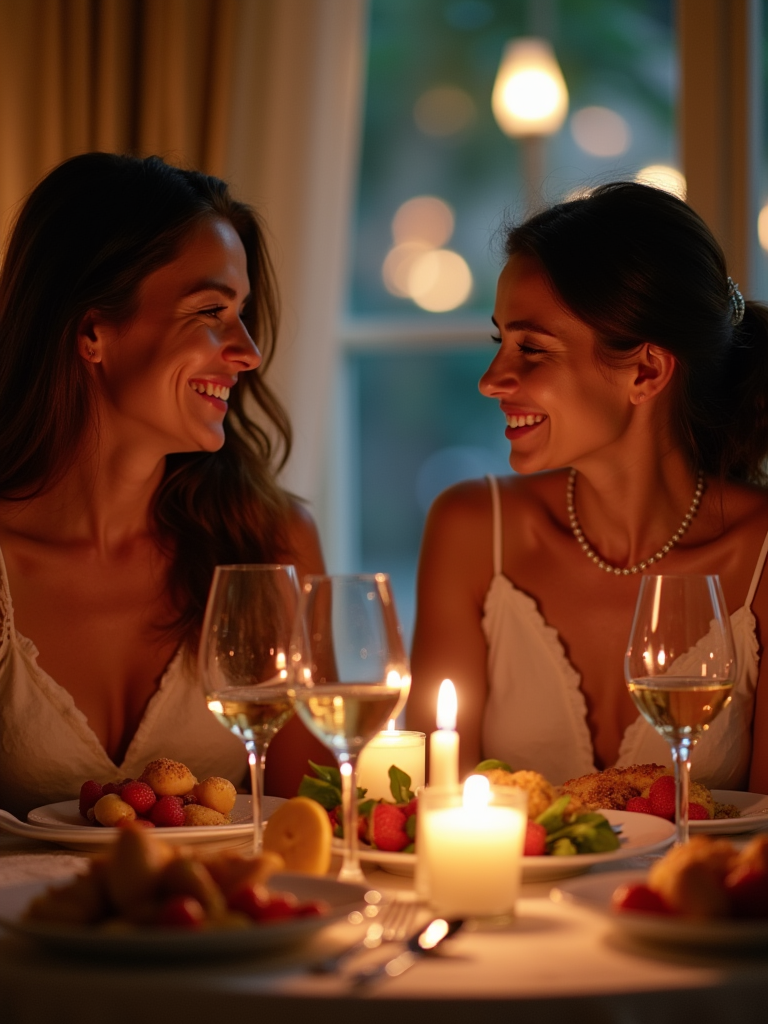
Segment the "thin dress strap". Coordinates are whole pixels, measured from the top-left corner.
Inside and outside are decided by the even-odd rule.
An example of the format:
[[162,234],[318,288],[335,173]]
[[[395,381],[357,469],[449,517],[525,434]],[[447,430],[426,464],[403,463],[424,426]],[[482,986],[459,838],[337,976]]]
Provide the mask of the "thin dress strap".
[[486,478],[489,484],[491,492],[493,517],[493,566],[494,576],[501,574],[502,568],[502,533],[501,508],[499,490],[497,479],[494,475],[488,474]]
[[761,577],[768,552],[768,533],[767,533],[760,552],[745,603],[746,607],[750,608]]

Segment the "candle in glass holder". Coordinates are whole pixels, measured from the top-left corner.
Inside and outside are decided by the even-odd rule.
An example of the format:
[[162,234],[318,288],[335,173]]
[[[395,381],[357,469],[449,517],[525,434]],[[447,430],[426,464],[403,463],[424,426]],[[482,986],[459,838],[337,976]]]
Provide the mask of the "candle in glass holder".
[[450,679],[444,679],[440,687],[437,704],[437,730],[430,735],[430,761],[429,784],[435,786],[452,786],[458,784],[459,772],[459,737],[456,731],[457,709],[457,701],[455,687]]
[[527,815],[527,792],[516,787],[491,788],[486,776],[470,776],[463,787],[427,788],[420,798],[417,853],[424,894],[434,910],[447,917],[494,917],[513,913],[520,882]]
[[394,720],[390,720],[388,730],[380,732],[364,747],[359,756],[357,767],[358,785],[367,790],[366,798],[392,800],[389,776],[389,769],[393,764],[404,772],[411,778],[411,791],[424,786],[425,778],[425,734],[420,732],[396,730]]

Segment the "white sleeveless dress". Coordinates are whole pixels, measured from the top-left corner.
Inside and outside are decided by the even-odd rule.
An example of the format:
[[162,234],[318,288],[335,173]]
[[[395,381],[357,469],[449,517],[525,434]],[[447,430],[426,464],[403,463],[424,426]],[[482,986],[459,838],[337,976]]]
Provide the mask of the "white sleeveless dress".
[[[482,756],[503,759],[516,769],[538,770],[554,784],[597,770],[580,675],[568,659],[557,631],[546,623],[534,600],[502,574],[502,520],[498,481],[489,476],[493,513],[493,577],[485,598],[482,625],[488,648],[487,671],[489,690],[482,725]],[[751,606],[768,553],[767,535],[756,564],[745,604],[731,615],[738,674],[730,701],[694,749],[692,757],[692,778],[715,789],[746,789],[751,755],[751,732],[759,665],[759,648]],[[616,766],[647,763],[671,764],[669,746],[640,715],[625,731]]]
[[225,777],[238,785],[243,779],[247,768],[244,744],[222,727],[207,709],[203,692],[181,649],[170,662],[120,765],[113,763],[70,694],[37,665],[38,652],[33,642],[17,633],[5,564],[0,552],[0,806],[24,820],[28,811],[41,805],[77,797],[82,782],[89,778],[104,782],[137,776],[148,761],[164,756],[185,763],[200,780],[213,775]]

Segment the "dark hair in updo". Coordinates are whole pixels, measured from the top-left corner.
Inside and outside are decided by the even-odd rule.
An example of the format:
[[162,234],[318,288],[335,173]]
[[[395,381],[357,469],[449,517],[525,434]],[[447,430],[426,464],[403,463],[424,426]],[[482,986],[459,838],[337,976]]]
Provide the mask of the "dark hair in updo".
[[76,461],[93,414],[93,382],[77,350],[77,330],[87,312],[97,311],[116,324],[128,323],[138,308],[140,286],[147,276],[175,259],[197,228],[209,218],[224,218],[235,228],[245,250],[251,295],[241,318],[263,355],[262,369],[240,373],[230,395],[224,425],[225,441],[220,451],[170,454],[152,508],[151,529],[171,560],[167,584],[177,614],[167,629],[194,648],[214,567],[223,563],[291,561],[286,545],[289,499],[274,477],[290,451],[291,431],[287,414],[263,380],[263,371],[272,357],[278,326],[278,304],[274,276],[260,220],[251,208],[232,197],[224,180],[169,165],[155,156],[144,159],[104,153],[86,153],[63,162],[35,187],[19,212],[0,273],[0,496],[6,500],[24,500],[46,492]]
[[506,233],[505,255],[526,254],[538,260],[561,304],[597,333],[599,357],[609,366],[648,341],[670,352],[677,361],[674,376],[673,429],[688,453],[692,466],[719,477],[768,484],[765,461],[768,454],[768,307],[748,301],[742,324],[733,326],[724,253],[704,222],[687,204],[666,191],[633,182],[617,182],[599,186],[584,196],[546,209]]

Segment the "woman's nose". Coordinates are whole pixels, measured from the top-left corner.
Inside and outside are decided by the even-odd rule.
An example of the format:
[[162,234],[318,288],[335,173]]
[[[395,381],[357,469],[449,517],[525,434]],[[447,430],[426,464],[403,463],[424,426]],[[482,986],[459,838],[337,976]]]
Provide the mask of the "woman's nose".
[[512,372],[510,367],[501,365],[502,352],[498,352],[488,368],[479,380],[478,387],[481,394],[485,397],[496,398],[502,390],[507,391],[511,388],[516,388],[518,383],[516,375]]
[[243,323],[239,320],[239,325],[234,330],[228,341],[228,345],[225,353],[228,359],[240,365],[240,372],[257,368],[262,362],[262,356],[254,340]]

